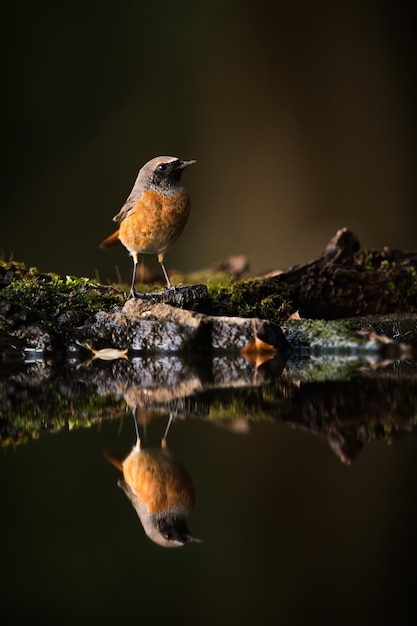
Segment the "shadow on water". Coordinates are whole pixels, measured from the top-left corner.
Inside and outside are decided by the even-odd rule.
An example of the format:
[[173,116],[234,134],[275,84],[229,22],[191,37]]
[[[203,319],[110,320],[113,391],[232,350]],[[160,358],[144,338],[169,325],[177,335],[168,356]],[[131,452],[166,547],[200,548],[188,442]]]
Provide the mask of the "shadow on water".
[[[275,358],[259,365],[246,358],[221,355],[191,362],[167,355],[156,358],[145,357],[61,362],[38,360],[0,370],[3,515],[2,529],[8,573],[2,573],[1,583],[19,617],[43,616],[45,624],[72,599],[62,623],[93,612],[105,623],[136,614],[124,601],[127,594],[137,594],[148,602],[141,616],[151,618],[157,605],[161,620],[178,619],[184,624],[264,623],[274,610],[280,623],[302,624],[315,619],[328,624],[344,606],[340,623],[373,624],[387,612],[398,617],[398,597],[407,598],[406,574],[398,579],[399,557],[413,552],[409,542],[417,513],[409,504],[417,468],[415,440],[417,429],[417,369],[413,360],[382,362],[366,359],[309,357],[283,362]],[[364,453],[378,440],[386,450],[398,449],[395,461]],[[133,522],[125,503],[118,496],[117,484],[136,510]],[[415,446],[397,482],[407,449],[394,445],[401,442]],[[391,608],[382,605],[388,589],[396,596]],[[386,577],[394,566],[398,576],[392,588]],[[181,551],[166,551],[159,548],[189,544]],[[49,589],[48,604],[41,600],[45,583]],[[27,599],[19,605],[18,597],[24,587]],[[139,520],[144,532],[143,543],[137,533]],[[397,537],[395,546],[389,538],[393,531]]]

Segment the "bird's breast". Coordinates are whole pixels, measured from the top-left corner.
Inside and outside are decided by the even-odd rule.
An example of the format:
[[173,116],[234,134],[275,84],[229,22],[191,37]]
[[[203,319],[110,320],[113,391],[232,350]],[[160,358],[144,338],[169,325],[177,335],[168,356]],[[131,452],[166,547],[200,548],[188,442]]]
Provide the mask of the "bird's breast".
[[158,254],[167,250],[180,236],[184,228],[190,213],[190,200],[187,191],[183,189],[175,194],[165,195],[153,190],[145,190],[121,223],[119,229],[119,238],[125,247],[131,252],[150,254]]
[[158,449],[152,449],[139,450],[135,448],[123,462],[123,475],[126,482],[146,508],[151,515],[174,509],[179,510],[190,511],[194,502],[195,497],[193,484],[183,465],[168,450]]

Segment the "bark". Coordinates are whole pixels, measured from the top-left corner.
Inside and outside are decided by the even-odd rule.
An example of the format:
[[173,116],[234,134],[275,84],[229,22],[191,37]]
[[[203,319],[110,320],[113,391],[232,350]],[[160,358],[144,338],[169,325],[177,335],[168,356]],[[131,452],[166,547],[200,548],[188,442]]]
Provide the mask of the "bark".
[[237,314],[235,307],[242,312],[242,303],[249,303],[260,317],[270,317],[271,304],[276,307],[286,307],[288,312],[298,311],[301,317],[312,318],[331,319],[371,315],[417,312],[417,253],[386,248],[379,250],[361,250],[358,238],[344,227],[337,232],[319,257],[305,264],[298,265],[256,280],[247,280],[240,283],[229,293],[223,292],[212,305],[218,312]]

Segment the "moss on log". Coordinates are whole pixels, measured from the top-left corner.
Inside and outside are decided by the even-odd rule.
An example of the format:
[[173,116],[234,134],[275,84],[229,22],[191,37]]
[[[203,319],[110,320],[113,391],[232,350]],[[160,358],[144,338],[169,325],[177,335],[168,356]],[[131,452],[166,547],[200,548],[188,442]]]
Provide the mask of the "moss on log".
[[[148,293],[149,287],[138,285],[139,297],[150,306],[164,304],[212,317],[261,318],[276,326],[276,335],[280,335],[280,328],[292,313],[298,311],[302,317],[327,320],[377,315],[412,314],[417,312],[417,253],[385,248],[381,250],[361,250],[357,237],[346,229],[340,229],[318,258],[307,263],[262,277],[238,278],[229,267],[199,273],[198,279],[207,278],[206,285],[189,283],[187,287]],[[51,273],[42,273],[21,263],[0,262],[0,343],[4,358],[9,358],[27,348],[36,349],[61,350],[86,339],[86,328],[93,327],[97,314],[121,310],[126,300],[126,293],[118,287],[102,285],[85,277],[58,276]],[[187,283],[187,275],[181,279]],[[322,325],[322,335],[326,329]]]

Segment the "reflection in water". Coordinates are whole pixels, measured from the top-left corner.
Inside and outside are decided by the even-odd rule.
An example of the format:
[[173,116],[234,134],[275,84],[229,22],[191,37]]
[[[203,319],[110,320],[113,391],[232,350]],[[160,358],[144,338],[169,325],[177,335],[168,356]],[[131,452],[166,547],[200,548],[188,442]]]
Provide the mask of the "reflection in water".
[[167,447],[166,440],[172,420],[171,415],[159,448],[142,449],[136,414],[133,412],[136,432],[136,443],[129,455],[121,461],[113,455],[105,453],[107,459],[123,472],[123,479],[118,480],[118,485],[122,488],[134,507],[146,533],[151,540],[164,547],[176,547],[184,545],[190,542],[201,542],[189,533],[187,521],[195,500],[195,491],[190,477],[182,463],[176,459]]
[[369,443],[376,441],[391,442],[417,436],[416,414],[417,410],[417,365],[415,360],[376,361],[348,356],[309,356],[288,358],[284,367],[279,359],[270,359],[260,365],[240,355],[232,357],[220,354],[212,357],[209,368],[208,360],[200,357],[191,362],[182,355],[143,356],[109,361],[96,358],[89,368],[74,367],[72,362],[43,361],[19,366],[0,367],[0,446],[13,446],[39,437],[42,432],[54,432],[67,427],[74,429],[125,416],[126,404],[143,421],[146,415],[160,414],[203,419],[221,427],[246,432],[254,421],[264,420],[282,422],[326,439],[331,449],[344,464],[352,463]]
[[330,447],[344,464],[350,464],[362,450],[363,446],[364,429],[360,428],[356,429],[347,429],[344,431],[339,430],[336,428],[329,428],[327,439]]

